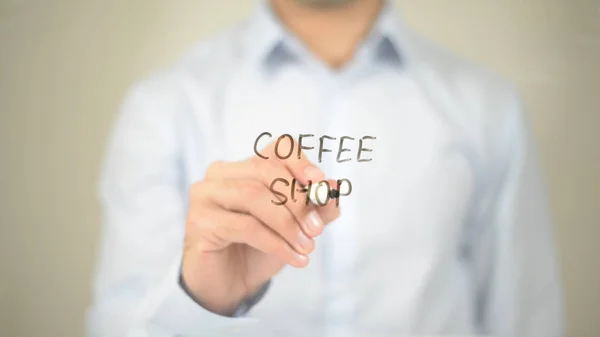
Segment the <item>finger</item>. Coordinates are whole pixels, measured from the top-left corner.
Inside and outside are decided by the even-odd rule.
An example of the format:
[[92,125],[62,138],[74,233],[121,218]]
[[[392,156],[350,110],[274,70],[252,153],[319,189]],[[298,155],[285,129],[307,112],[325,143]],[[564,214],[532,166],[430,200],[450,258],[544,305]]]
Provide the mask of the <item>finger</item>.
[[257,219],[255,217],[245,214],[222,211],[217,211],[212,214],[211,218],[214,219],[212,231],[219,239],[234,243],[246,244],[266,254],[277,256],[283,262],[299,268],[306,266],[309,260],[308,256],[296,252],[287,242]]
[[314,248],[314,241],[302,231],[300,224],[294,216],[286,207],[276,206],[277,199],[269,189],[260,182],[253,180],[239,180],[204,181],[203,195],[199,198],[204,198],[216,206],[229,211],[251,215],[255,217],[288,242],[290,246],[300,253],[307,254],[311,252]]
[[[315,165],[307,159],[303,152],[298,159],[297,155],[286,159],[280,159],[274,153],[272,143],[263,150],[265,154],[269,154],[268,159],[255,157],[242,161],[234,161],[230,162],[222,161],[217,161],[211,164],[208,168],[205,175],[207,179],[237,178],[237,173],[238,175],[241,169],[245,169],[254,174],[261,173],[260,169],[265,165],[274,165],[278,164],[287,170],[293,178],[297,179],[302,185],[307,185],[309,180],[313,182],[324,180],[326,175]],[[280,177],[272,175],[265,177],[271,181],[275,178]]]
[[[303,187],[317,183],[325,179],[325,175],[318,167],[308,160],[301,147],[294,139],[288,138],[286,142],[273,142],[266,146],[264,151],[270,155],[270,158],[274,158],[289,171],[292,175],[301,185],[299,189],[305,193],[309,192]],[[306,207],[298,207],[293,204],[287,205],[297,217],[302,225],[305,232],[309,235],[313,237],[321,234],[326,223],[321,215],[322,212],[317,211],[312,203],[306,198],[304,203],[300,203]],[[289,157],[284,159],[280,154],[283,153],[285,156],[291,152],[295,152]],[[256,157],[255,160],[265,160]],[[294,188],[294,192],[299,191]],[[307,193],[305,197],[309,197]],[[297,215],[299,211],[301,215]]]
[[299,181],[294,181],[293,175],[286,166],[277,160],[255,158],[250,160],[235,162],[225,163],[219,162],[210,166],[207,172],[207,179],[219,180],[224,179],[255,179],[261,182],[272,191],[273,189],[280,190],[280,183],[275,180],[282,177],[285,181],[285,185],[286,195],[290,197],[284,205],[292,214],[296,219],[306,234],[312,237],[316,236],[322,233],[325,223],[316,210],[315,206],[310,202],[306,188]]
[[276,141],[269,144],[262,150],[263,156],[270,159],[254,158],[261,160],[276,160],[282,163],[292,174],[295,178],[305,185],[310,181],[320,181],[325,179],[325,175],[316,165],[309,161],[297,142],[290,137],[286,137],[282,136]]
[[[320,200],[321,204],[317,204],[314,206],[319,215],[324,223],[327,224],[333,221],[339,217],[341,213],[340,214],[339,196],[336,198],[331,198],[328,194],[326,200]],[[337,188],[337,180],[326,180],[329,186],[329,190]],[[327,185],[323,184],[320,188],[325,189]]]

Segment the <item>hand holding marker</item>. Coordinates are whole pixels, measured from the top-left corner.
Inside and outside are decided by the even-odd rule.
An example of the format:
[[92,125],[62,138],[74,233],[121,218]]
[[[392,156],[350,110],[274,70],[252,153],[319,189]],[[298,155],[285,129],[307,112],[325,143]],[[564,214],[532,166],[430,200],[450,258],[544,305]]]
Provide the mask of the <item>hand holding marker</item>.
[[[255,142],[254,149],[257,156],[239,162],[215,162],[208,168],[203,180],[194,184],[190,190],[181,272],[182,285],[191,297],[207,309],[218,314],[229,315],[243,302],[257,294],[272,277],[286,264],[299,268],[305,267],[309,262],[309,255],[314,249],[314,237],[320,235],[327,224],[340,217],[339,196],[351,194],[352,186],[348,179],[327,181],[323,173],[302,155],[302,150],[314,149],[302,145],[303,136],[307,138],[312,135],[300,135],[298,144],[288,135],[284,135],[258,152],[257,147],[258,140],[269,133],[263,133]],[[278,181],[289,187],[291,181],[291,202],[287,202],[287,195],[273,189]],[[290,148],[286,156],[281,156],[279,146],[283,139],[290,139]],[[343,148],[343,140],[354,140],[350,137],[341,137],[337,161],[343,162],[351,159],[340,159],[342,153],[351,150]],[[357,161],[368,161],[372,159],[361,159],[361,152],[371,152],[361,146],[364,139],[376,139],[367,135],[360,140]],[[336,139],[324,135],[320,138],[319,163],[323,152],[332,152],[324,147],[324,139]],[[295,202],[295,192],[307,193],[306,202]],[[291,156],[294,148],[298,149],[297,156]],[[340,193],[346,183],[347,191]],[[296,190],[296,182],[300,186],[301,190]],[[274,194],[280,201],[273,200]],[[336,183],[338,188],[330,189]]]
[[272,158],[265,160],[255,156],[243,161],[214,163],[207,169],[204,179],[194,184],[190,190],[181,273],[182,286],[200,305],[213,312],[224,315],[231,315],[241,303],[257,294],[270,279],[286,264],[299,268],[305,267],[309,262],[309,255],[314,249],[314,238],[323,232],[325,225],[339,217],[341,209],[333,202],[320,206],[303,202],[289,202],[279,206],[273,206],[274,192],[269,188],[275,177],[310,187],[310,181],[324,182],[325,176],[317,167],[305,158],[294,157],[284,161],[274,155],[275,143],[271,143],[260,152]]

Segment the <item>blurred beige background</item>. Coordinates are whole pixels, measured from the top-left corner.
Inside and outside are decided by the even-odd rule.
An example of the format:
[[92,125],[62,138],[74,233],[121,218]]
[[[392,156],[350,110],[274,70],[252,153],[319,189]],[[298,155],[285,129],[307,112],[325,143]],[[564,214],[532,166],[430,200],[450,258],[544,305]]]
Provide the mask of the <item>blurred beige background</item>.
[[[203,38],[239,20],[251,11],[254,1],[213,0],[88,0],[0,0],[0,245],[1,249],[0,302],[0,336],[50,336],[73,337],[83,335],[84,311],[90,298],[90,281],[99,230],[99,213],[95,197],[96,181],[108,131],[126,88],[149,72],[172,63],[183,52]],[[397,1],[407,22],[421,32],[458,53],[487,66],[515,82],[522,92],[540,149],[551,194],[566,300],[569,336],[600,336],[600,268],[598,243],[600,233],[600,0],[507,0],[503,1],[447,0]]]

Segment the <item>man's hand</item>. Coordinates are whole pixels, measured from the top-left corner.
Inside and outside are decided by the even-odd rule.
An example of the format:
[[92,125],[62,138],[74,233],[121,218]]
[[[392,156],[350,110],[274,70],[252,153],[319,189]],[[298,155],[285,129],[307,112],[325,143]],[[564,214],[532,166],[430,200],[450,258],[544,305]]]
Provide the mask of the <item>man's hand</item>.
[[262,152],[270,156],[267,160],[256,157],[240,162],[219,162],[212,164],[203,180],[193,185],[190,191],[189,209],[187,218],[182,270],[183,281],[194,298],[207,309],[219,314],[228,315],[245,299],[253,295],[286,264],[300,268],[305,267],[309,262],[309,255],[314,249],[314,237],[322,233],[325,225],[339,216],[339,210],[333,201],[322,207],[306,204],[304,197],[299,197],[297,202],[289,201],[283,206],[276,206],[270,200],[278,200],[268,187],[275,178],[283,178],[290,182],[294,178],[305,186],[309,181],[318,182],[325,178],[323,173],[306,159],[293,156],[285,160],[279,160],[273,154],[274,146],[273,142]]

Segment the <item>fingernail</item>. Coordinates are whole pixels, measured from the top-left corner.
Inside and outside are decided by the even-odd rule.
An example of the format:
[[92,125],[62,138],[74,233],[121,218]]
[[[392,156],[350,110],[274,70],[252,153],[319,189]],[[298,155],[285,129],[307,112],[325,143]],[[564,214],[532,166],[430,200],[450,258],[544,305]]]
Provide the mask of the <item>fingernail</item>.
[[308,166],[304,171],[307,180],[311,180],[314,182],[322,180],[325,176],[323,172],[321,170],[314,166]]
[[309,231],[316,234],[320,233],[324,225],[323,221],[317,212],[318,211],[312,210],[308,215],[306,219],[306,225]]
[[297,261],[300,266],[303,266],[307,264],[309,259],[308,256],[303,255],[296,253],[294,253],[294,259]]
[[297,241],[301,248],[305,253],[309,253],[312,249],[313,248],[313,244],[312,239],[311,239],[308,237],[301,231],[299,235],[298,241]]

